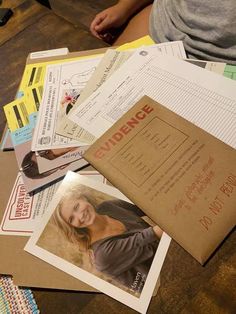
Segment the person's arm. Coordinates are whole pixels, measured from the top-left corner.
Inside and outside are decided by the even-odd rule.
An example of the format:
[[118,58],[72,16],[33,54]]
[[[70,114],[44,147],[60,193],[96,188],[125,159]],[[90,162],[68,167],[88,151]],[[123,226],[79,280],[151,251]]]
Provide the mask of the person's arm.
[[110,239],[102,244],[95,252],[95,261],[96,267],[99,271],[104,272],[113,276],[117,276],[133,267],[146,261],[154,257],[156,250],[157,246],[159,239],[152,227],[149,227],[141,231],[133,233],[129,235],[125,234]]
[[118,28],[125,24],[131,16],[147,5],[153,2],[153,0],[120,0],[117,4],[113,6],[108,8],[96,15],[90,26],[90,30],[94,36],[99,37],[97,38],[103,39],[109,29]]

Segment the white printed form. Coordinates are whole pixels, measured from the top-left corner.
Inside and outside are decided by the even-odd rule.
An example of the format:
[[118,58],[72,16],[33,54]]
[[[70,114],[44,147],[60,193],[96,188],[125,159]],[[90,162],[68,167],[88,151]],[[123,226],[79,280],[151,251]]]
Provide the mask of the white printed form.
[[74,111],[70,118],[93,135],[98,138],[108,129],[143,96],[146,95],[213,135],[232,147],[236,148],[236,82],[181,60],[161,55],[161,54],[148,48],[144,49],[133,54],[124,65],[94,93]]
[[[13,235],[28,236],[32,234],[34,230],[36,225],[40,220],[43,216],[49,205],[55,193],[61,182],[61,181],[52,184],[36,193],[31,196],[27,192],[22,179],[20,173],[18,173],[17,177],[8,202],[2,221],[0,225],[0,235]],[[80,171],[79,173],[101,183],[106,183],[106,179],[100,174],[96,171]]]
[[61,148],[64,147],[74,147],[86,145],[86,143],[73,140],[67,137],[56,134],[56,129],[57,121],[67,115],[72,108],[74,104],[79,97],[82,90],[91,76],[100,60],[101,56],[96,58],[84,59],[71,62],[65,62],[61,64],[51,65],[47,66],[44,85],[44,89],[42,101],[40,106],[35,130],[34,131],[32,145],[32,151]]
[[153,49],[159,51],[162,55],[171,56],[176,58],[183,59],[187,58],[185,50],[182,41],[174,41],[172,42],[167,42],[148,46],[149,49]]

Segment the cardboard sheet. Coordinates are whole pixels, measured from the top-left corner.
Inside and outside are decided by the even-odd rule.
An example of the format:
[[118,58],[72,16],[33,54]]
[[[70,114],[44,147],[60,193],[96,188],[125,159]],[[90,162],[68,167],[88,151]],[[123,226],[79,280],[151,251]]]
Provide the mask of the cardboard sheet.
[[[28,237],[13,236],[0,236],[1,263],[0,264],[0,273],[3,274],[13,275],[13,280],[15,284],[23,286],[49,288],[86,291],[95,291],[95,289],[46,263],[39,259],[34,257],[23,250],[25,245],[28,240]],[[0,213],[0,220],[2,220],[3,213],[5,209],[18,171],[16,162],[14,152],[0,152],[0,166],[1,164],[0,178],[1,182],[5,182],[0,190],[0,200],[1,204]]]

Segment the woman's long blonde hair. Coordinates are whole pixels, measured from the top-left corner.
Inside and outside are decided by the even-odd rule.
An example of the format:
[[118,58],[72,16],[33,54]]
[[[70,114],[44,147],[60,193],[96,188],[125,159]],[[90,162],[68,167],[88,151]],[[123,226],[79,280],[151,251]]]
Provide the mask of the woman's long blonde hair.
[[88,201],[96,210],[97,202],[94,196],[89,192],[87,188],[81,185],[76,185],[66,191],[64,195],[58,204],[54,212],[53,217],[54,222],[64,235],[71,243],[78,244],[81,251],[88,251],[90,247],[91,239],[89,232],[87,228],[77,228],[72,226],[67,222],[66,222],[62,216],[61,211],[65,200],[69,198],[73,198],[77,200],[82,199]]

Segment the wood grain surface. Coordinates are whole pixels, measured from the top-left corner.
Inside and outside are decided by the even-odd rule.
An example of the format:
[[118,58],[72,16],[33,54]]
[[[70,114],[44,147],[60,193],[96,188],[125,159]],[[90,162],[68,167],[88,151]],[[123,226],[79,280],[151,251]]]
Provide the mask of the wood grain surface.
[[[106,7],[116,2],[115,0],[104,1],[82,0],[54,0],[50,1],[53,11],[32,0],[4,0],[1,7],[10,7],[15,12],[11,19],[4,27],[0,28],[0,56],[1,64],[0,87],[0,107],[14,99],[23,71],[27,55],[33,51],[67,47],[72,51],[78,51],[108,46],[104,42],[92,37],[89,31],[89,24],[95,14]],[[181,313],[185,314],[192,313],[232,314],[236,312],[236,290],[235,286],[236,278],[236,235],[234,230],[203,268],[198,262],[197,262],[178,245],[174,242],[171,243],[161,274],[161,286],[156,296],[152,298],[148,314],[160,313],[169,314]],[[134,313],[136,312],[105,295],[99,294],[39,289],[33,289],[34,295],[40,310],[44,314],[71,314],[75,313],[92,314]],[[5,117],[1,109],[0,120],[0,132],[2,132],[5,124]]]
[[83,24],[85,27],[89,28],[91,22],[97,13],[110,6],[116,3],[118,1],[114,0],[96,0],[98,1],[90,0],[67,0],[66,6],[66,10],[65,7],[65,1],[63,0],[50,0],[50,3],[51,7],[56,14],[64,18],[75,25],[79,24]]

